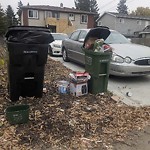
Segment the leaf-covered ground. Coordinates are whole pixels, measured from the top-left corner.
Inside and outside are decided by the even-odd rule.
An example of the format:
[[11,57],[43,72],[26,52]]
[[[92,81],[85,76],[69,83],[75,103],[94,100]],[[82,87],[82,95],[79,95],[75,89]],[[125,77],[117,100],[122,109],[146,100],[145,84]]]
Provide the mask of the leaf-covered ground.
[[[113,149],[112,144],[117,141],[121,141],[123,142],[127,135],[127,133],[133,130],[140,130],[150,123],[150,107],[130,107],[123,104],[115,101],[111,98],[112,94],[109,93],[93,95],[91,94],[79,97],[75,97],[71,95],[67,94],[62,95],[58,93],[57,86],[56,82],[63,79],[68,79],[68,74],[72,71],[65,67],[59,62],[52,60],[49,58],[45,67],[45,71],[44,88],[45,88],[42,99],[30,98],[20,98],[20,100],[15,103],[9,102],[9,97],[6,86],[7,84],[7,76],[6,67],[2,67],[0,70],[0,74],[3,79],[0,83],[0,149],[5,150],[18,150],[16,149],[25,150],[48,150],[46,149],[55,150],[98,150]],[[16,104],[23,104],[25,103],[29,104],[30,108],[29,122],[25,124],[15,125],[10,125],[8,121],[6,120],[4,110],[9,106]]]

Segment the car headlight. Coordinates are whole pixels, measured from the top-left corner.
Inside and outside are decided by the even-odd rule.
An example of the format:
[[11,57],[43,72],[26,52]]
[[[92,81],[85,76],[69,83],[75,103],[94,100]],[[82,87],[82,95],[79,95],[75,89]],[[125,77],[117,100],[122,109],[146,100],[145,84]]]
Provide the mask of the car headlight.
[[123,58],[120,56],[113,54],[111,59],[112,59],[113,62],[122,63],[124,62],[124,58]]
[[131,63],[132,61],[132,59],[131,58],[127,56],[128,57],[125,57],[124,61],[127,63]]

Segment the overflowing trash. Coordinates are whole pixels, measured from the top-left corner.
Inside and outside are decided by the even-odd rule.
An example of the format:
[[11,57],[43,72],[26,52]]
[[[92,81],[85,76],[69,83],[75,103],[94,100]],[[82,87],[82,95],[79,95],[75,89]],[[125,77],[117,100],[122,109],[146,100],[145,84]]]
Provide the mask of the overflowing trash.
[[112,47],[109,45],[104,43],[104,39],[90,38],[89,38],[85,44],[85,47],[84,48],[88,50],[91,50],[95,52],[111,52],[112,51]]
[[105,41],[110,34],[109,28],[105,27],[101,27],[99,28],[94,28],[89,31],[84,41],[83,48],[85,50],[89,50],[95,52],[108,52],[112,51],[112,50],[111,46],[105,43]]

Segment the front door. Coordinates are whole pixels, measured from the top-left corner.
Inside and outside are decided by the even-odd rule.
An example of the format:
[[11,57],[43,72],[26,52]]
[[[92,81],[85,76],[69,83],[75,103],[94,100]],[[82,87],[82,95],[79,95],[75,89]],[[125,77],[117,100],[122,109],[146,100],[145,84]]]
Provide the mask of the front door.
[[56,33],[56,26],[53,25],[49,25],[49,28],[52,33]]

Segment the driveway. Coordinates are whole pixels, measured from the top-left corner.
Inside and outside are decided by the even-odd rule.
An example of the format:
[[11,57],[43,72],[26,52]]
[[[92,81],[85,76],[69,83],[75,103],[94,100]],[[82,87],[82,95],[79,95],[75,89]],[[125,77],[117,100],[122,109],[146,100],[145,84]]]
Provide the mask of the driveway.
[[[112,92],[115,96],[116,94],[116,100],[120,100],[126,104],[132,106],[150,106],[150,74],[149,76],[141,77],[127,77],[129,78],[122,77],[110,76],[109,79],[108,86],[108,90]],[[85,71],[84,67],[81,66],[71,62],[64,62],[61,57],[50,57],[53,59],[62,62],[64,66],[65,66],[73,70],[74,71]]]

